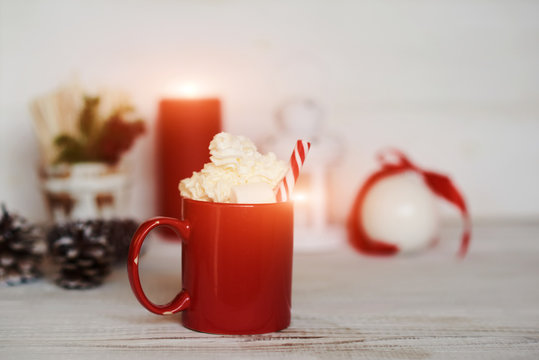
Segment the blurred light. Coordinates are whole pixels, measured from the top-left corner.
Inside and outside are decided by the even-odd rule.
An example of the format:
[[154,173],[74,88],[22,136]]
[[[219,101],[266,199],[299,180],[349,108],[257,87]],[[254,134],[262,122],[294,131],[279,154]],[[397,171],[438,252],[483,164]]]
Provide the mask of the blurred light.
[[182,96],[191,98],[196,96],[200,94],[200,90],[196,84],[192,83],[188,83],[181,85],[179,88],[179,92]]
[[201,93],[200,85],[196,83],[192,82],[186,82],[182,83],[178,83],[170,85],[165,93],[169,96],[185,98],[193,98],[200,97]]
[[293,197],[293,201],[298,202],[303,202],[301,203],[307,202],[308,199],[308,195],[305,193],[299,192],[295,192],[292,197]]

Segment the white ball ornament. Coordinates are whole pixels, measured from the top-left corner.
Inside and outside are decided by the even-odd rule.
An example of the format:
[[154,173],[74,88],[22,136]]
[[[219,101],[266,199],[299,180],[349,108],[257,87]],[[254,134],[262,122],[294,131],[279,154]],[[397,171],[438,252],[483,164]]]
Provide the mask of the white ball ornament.
[[440,221],[438,202],[443,200],[453,205],[461,213],[463,224],[461,240],[458,255],[463,257],[467,253],[471,237],[471,220],[465,200],[461,192],[447,175],[423,169],[414,164],[401,151],[389,149],[377,155],[382,167],[370,175],[361,186],[355,199],[347,221],[348,238],[352,246],[361,253],[369,255],[382,256],[394,255],[398,253],[412,253],[426,248],[438,238]]
[[439,211],[436,197],[425,183],[422,176],[412,170],[400,174],[384,178],[372,186],[365,198],[358,221],[362,222],[367,235],[372,238],[398,247],[400,253],[409,253],[421,250],[429,246],[438,236],[439,228]]

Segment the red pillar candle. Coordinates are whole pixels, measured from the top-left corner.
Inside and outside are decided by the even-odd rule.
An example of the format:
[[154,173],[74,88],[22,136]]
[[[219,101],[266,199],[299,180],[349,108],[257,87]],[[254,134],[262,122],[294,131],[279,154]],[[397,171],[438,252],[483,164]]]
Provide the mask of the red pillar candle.
[[209,160],[209,151],[208,146],[214,135],[221,131],[220,100],[215,98],[206,99],[164,99],[159,102],[159,114],[157,122],[157,158],[158,171],[157,176],[158,210],[159,215],[175,217],[180,217],[180,196],[178,185],[181,179],[192,176],[193,171],[199,171]]

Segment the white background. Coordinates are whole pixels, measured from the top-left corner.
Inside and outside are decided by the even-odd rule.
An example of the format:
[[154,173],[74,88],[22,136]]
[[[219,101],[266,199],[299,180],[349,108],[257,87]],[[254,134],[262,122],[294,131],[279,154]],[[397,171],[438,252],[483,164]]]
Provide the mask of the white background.
[[35,96],[52,89],[76,75],[87,88],[118,87],[128,91],[141,114],[150,121],[150,134],[134,149],[136,183],[132,210],[140,218],[154,215],[153,144],[152,130],[158,99],[180,83],[195,82],[208,93],[220,95],[224,103],[223,116],[226,130],[259,139],[275,129],[272,115],[277,107],[292,96],[314,97],[325,109],[328,130],[346,140],[347,154],[337,169],[336,195],[331,205],[341,219],[345,216],[356,190],[367,174],[377,168],[372,156],[379,148],[390,145],[403,149],[419,164],[451,174],[466,194],[475,218],[539,218],[539,17],[539,1],[487,0],[259,1],[236,0],[72,1],[0,0],[0,200],[34,220],[44,220],[46,215],[36,171],[39,155],[27,103]]

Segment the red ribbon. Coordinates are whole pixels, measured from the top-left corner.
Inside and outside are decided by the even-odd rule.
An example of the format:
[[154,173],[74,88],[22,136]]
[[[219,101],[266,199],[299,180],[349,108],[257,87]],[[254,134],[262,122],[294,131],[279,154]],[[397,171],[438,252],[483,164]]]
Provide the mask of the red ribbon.
[[[398,252],[399,248],[395,245],[376,239],[370,238],[366,232],[362,223],[362,206],[366,197],[372,186],[384,178],[399,174],[406,171],[414,171],[421,175],[427,186],[438,196],[444,199],[454,205],[460,210],[463,221],[463,229],[460,247],[458,255],[464,257],[468,250],[471,236],[471,221],[464,198],[461,193],[453,183],[449,177],[445,175],[422,169],[415,165],[401,152],[394,149],[389,149],[378,154],[378,159],[382,166],[380,170],[371,175],[366,181],[360,190],[354,202],[347,224],[349,239],[353,246],[361,252],[372,255],[392,255]],[[391,155],[395,156],[397,160],[392,162],[387,157]]]

